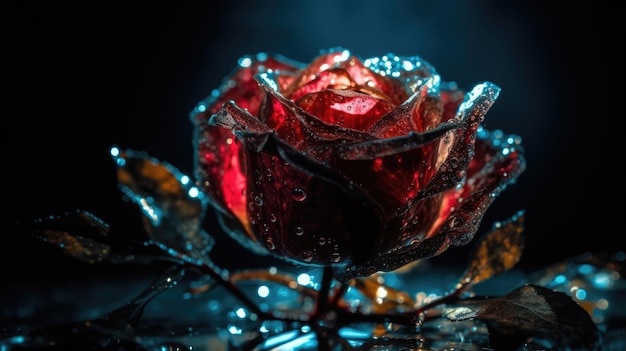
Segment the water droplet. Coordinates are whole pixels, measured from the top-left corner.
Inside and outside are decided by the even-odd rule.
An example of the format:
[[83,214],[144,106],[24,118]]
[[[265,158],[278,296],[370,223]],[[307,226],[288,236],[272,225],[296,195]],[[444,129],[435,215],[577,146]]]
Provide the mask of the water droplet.
[[457,227],[463,224],[464,221],[463,220],[460,216],[452,216],[448,218],[448,223],[449,227],[454,228],[452,227]]
[[449,164],[451,168],[457,168],[459,165],[459,161],[457,157],[450,157],[449,160]]
[[270,214],[270,222],[274,223],[275,221],[276,223],[277,219],[275,215],[274,214]]
[[302,227],[296,227],[295,232],[296,235],[299,236],[303,235],[304,233],[304,231]]
[[266,245],[269,250],[274,250],[276,247],[274,242],[273,242],[272,238],[268,238],[266,241]]
[[292,195],[293,199],[297,201],[302,201],[306,199],[306,192],[301,188],[297,188],[293,190]]
[[258,206],[262,206],[263,204],[263,199],[261,197],[257,196],[254,199],[254,203]]
[[325,245],[326,241],[326,238],[322,237],[320,237],[318,241],[319,245]]
[[313,252],[309,250],[307,250],[303,252],[303,255],[304,261],[308,262],[312,260],[313,254]]

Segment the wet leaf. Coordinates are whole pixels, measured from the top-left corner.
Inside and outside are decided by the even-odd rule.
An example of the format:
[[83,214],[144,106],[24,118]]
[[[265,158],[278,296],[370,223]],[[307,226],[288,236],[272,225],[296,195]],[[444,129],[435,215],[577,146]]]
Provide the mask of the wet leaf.
[[458,283],[466,289],[472,285],[498,275],[514,267],[519,261],[522,255],[524,243],[523,230],[524,212],[520,211],[506,221],[494,224],[491,231],[485,235],[479,240],[471,253],[469,262],[465,272]]
[[160,162],[144,153],[131,150],[121,150],[115,147],[111,151],[113,158],[117,165],[117,176],[120,189],[134,202],[138,205],[144,215],[144,224],[149,237],[171,254],[173,249],[177,254],[182,254],[197,260],[209,262],[208,253],[213,245],[213,238],[203,231],[201,226],[206,210],[206,200],[203,194],[195,187],[190,178],[168,164]]
[[548,349],[569,350],[600,350],[601,340],[601,333],[587,312],[568,295],[562,292],[555,291],[541,286],[528,284],[520,287],[503,296],[494,298],[477,300],[466,300],[459,302],[458,307],[450,308],[446,313],[447,317],[454,320],[473,318],[483,321],[488,327],[491,346],[498,350],[515,350],[527,342],[532,342],[542,345]]
[[7,338],[6,342],[0,343],[0,349],[16,351],[57,350],[75,350],[144,351],[149,350],[142,345],[141,338],[136,338],[136,330],[142,319],[144,309],[149,302],[168,289],[174,286],[179,279],[183,277],[185,271],[178,266],[173,266],[163,274],[153,281],[151,285],[130,302],[106,315],[92,320],[85,320],[40,327],[33,327],[26,331],[19,329],[19,337]]
[[41,218],[35,221],[34,226],[33,235],[48,243],[56,246],[64,253],[81,261],[92,264],[103,261],[108,257],[111,251],[111,246],[91,238],[97,238],[101,240],[109,233],[109,226],[104,222],[89,212],[78,210],[73,212],[67,212],[60,215],[52,216]]

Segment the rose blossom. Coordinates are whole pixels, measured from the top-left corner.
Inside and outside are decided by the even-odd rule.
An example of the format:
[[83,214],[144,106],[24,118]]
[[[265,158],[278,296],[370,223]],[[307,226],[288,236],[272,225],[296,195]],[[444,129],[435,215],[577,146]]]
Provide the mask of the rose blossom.
[[265,54],[241,58],[237,70],[192,111],[191,118],[195,125],[196,175],[201,189],[208,195],[221,223],[228,233],[244,246],[258,253],[270,253],[294,263],[325,266],[371,265],[374,270],[391,270],[411,261],[439,254],[450,245],[464,245],[473,238],[485,212],[500,190],[516,180],[525,167],[518,138],[484,130],[480,124],[499,93],[500,88],[489,82],[478,84],[469,92],[459,89],[453,82],[443,82],[432,66],[417,56],[401,57],[390,54],[363,60],[340,47],[322,53],[308,64]]

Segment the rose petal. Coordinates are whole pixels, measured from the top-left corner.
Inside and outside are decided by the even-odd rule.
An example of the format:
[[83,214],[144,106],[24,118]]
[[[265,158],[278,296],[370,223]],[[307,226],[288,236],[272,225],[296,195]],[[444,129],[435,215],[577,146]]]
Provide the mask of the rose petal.
[[[427,130],[428,127],[433,127],[439,124],[441,117],[441,113],[427,113],[428,118],[423,118],[424,114],[419,112],[425,108],[420,108],[422,104],[427,98],[428,84],[425,84],[420,91],[415,93],[405,102],[381,118],[369,128],[368,133],[381,138],[389,138],[408,134],[412,132],[421,132]],[[439,100],[436,98],[429,99],[436,105]],[[430,117],[434,114],[435,118]]]
[[386,100],[350,90],[326,89],[318,92],[305,95],[295,102],[297,105],[310,114],[316,116],[327,123],[361,131],[366,131],[384,115],[393,110],[396,106]]
[[328,164],[356,183],[366,192],[378,200],[388,219],[383,247],[388,249],[406,245],[414,240],[422,240],[433,235],[448,217],[451,208],[457,205],[439,194],[454,188],[465,177],[470,161],[474,155],[475,134],[487,111],[497,97],[500,88],[490,83],[484,83],[476,87],[466,98],[459,111],[460,118],[451,120],[446,123],[456,127],[438,135],[438,142],[427,144],[421,148],[365,162],[353,161],[349,162],[330,160]]
[[336,141],[357,142],[374,139],[369,134],[327,123],[310,114],[285,97],[276,90],[276,86],[275,75],[268,73],[264,73],[257,76],[260,87],[264,89],[268,94],[259,114],[259,118],[267,124],[270,128],[274,129],[279,136],[296,148],[302,150],[319,145],[323,145],[331,141],[338,142]]
[[380,162],[380,158],[394,155],[424,147],[442,137],[452,129],[459,128],[459,124],[447,123],[440,126],[427,132],[421,133],[410,132],[409,134],[397,137],[382,139],[376,139],[359,143],[347,144],[349,143],[323,145],[302,151],[303,153],[321,161],[327,162],[333,160],[366,160]]
[[[352,145],[338,145],[334,144],[323,148],[317,148],[305,154],[313,156],[339,172],[365,192],[378,201],[388,219],[396,216],[399,209],[403,209],[405,204],[419,193],[435,174],[437,170],[436,165],[439,145],[438,140],[447,135],[449,130],[458,126],[451,124],[427,133],[418,134],[414,133],[410,135],[391,139],[383,139]],[[394,239],[400,235],[392,235]]]
[[472,91],[465,95],[465,99],[459,108],[459,117],[466,126],[463,128],[457,129],[455,133],[448,136],[451,138],[442,138],[440,148],[444,152],[439,155],[441,166],[436,174],[428,185],[423,191],[420,198],[423,198],[443,191],[452,188],[462,180],[466,175],[466,171],[474,154],[474,145],[477,131],[487,112],[499,95],[500,88],[494,84],[489,82],[485,82],[474,87]]
[[[526,168],[526,162],[523,156],[519,138],[512,136],[504,136],[500,131],[488,132],[482,129],[476,142],[476,156],[468,170],[468,176],[463,185],[439,195],[443,197],[440,218],[447,218],[443,225],[438,226],[438,231],[421,240],[415,240],[403,246],[399,246],[389,251],[365,261],[348,266],[343,281],[360,276],[367,276],[379,271],[391,271],[414,261],[438,255],[447,249],[449,245],[465,245],[473,238],[487,209],[495,199],[498,193],[514,182]],[[422,220],[423,213],[415,213],[415,207],[411,207],[413,216],[406,216],[417,220]],[[387,229],[394,230],[397,226],[392,221],[388,224]]]
[[347,267],[345,275],[340,279],[345,282],[357,277],[365,277],[381,271],[386,272],[392,271],[415,261],[435,256],[445,251],[449,244],[449,239],[443,235],[428,238],[420,242],[415,241],[412,245],[402,246],[362,262],[357,262]]
[[[411,57],[398,56],[390,53],[381,57],[376,57],[368,58],[363,61],[365,67],[381,76],[388,77],[392,77],[394,81],[403,82],[403,90],[407,92],[415,92],[419,91],[425,80],[433,79],[439,82],[440,78],[433,66],[419,56],[409,56]],[[407,95],[402,101],[406,100]]]
[[445,235],[451,237],[451,243],[455,245],[464,245],[472,239],[486,211],[498,194],[510,184],[514,183],[518,177],[526,169],[526,163],[523,156],[519,138],[511,136],[504,136],[499,131],[489,132],[481,129],[476,145],[476,153],[468,170],[468,175],[462,186],[446,192],[445,197],[450,204],[449,211],[444,211],[440,216],[446,218],[445,224],[438,228],[436,235]]
[[360,261],[375,254],[379,249],[382,218],[376,204],[361,193],[335,172],[323,165],[307,157],[280,139],[271,134],[264,135],[251,133],[245,137],[246,142],[255,138],[268,138],[262,150],[246,147],[242,149],[248,179],[246,194],[248,223],[261,244],[270,252],[280,257],[314,265],[342,265],[353,260]]
[[218,126],[226,128],[232,131],[242,131],[262,133],[271,131],[271,129],[265,124],[260,121],[257,117],[252,115],[238,106],[232,101],[230,101],[224,104],[223,108],[211,116],[208,122],[208,125]]
[[246,222],[245,213],[245,197],[242,193],[245,189],[246,176],[241,168],[240,151],[240,144],[235,136],[226,128],[207,126],[196,140],[198,149],[196,175],[201,181],[202,190],[209,196],[214,206],[223,212],[240,219],[244,227]]
[[254,78],[257,73],[269,71],[278,71],[282,72],[280,81],[282,85],[288,85],[294,77],[292,73],[297,71],[303,68],[303,64],[289,59],[279,55],[269,56],[264,53],[260,53],[254,58],[251,56],[245,56],[239,59],[239,65],[228,78],[225,78],[219,88],[213,90],[209,96],[198,104],[191,113],[191,120],[199,125],[205,123],[209,116],[218,111],[224,103],[233,100],[240,108],[248,110],[251,114],[256,115],[263,98],[264,92],[258,88],[258,84]]
[[341,48],[334,48],[325,53],[323,53],[318,56],[312,61],[306,65],[293,80],[290,85],[280,92],[285,96],[291,97],[295,92],[317,78],[320,73],[330,69],[337,68],[339,63],[346,60],[351,56],[349,51]]
[[319,56],[304,69],[285,91],[281,91],[286,97],[292,97],[293,93],[317,78],[319,74],[327,70],[337,69],[341,69],[346,71],[351,79],[358,86],[373,88],[381,92],[391,102],[395,105],[399,105],[409,97],[404,87],[397,79],[378,74],[368,68],[359,58],[352,55],[349,50],[339,47],[330,50],[326,53]]
[[290,94],[284,96],[294,101],[295,101],[307,94],[312,93],[319,92],[326,89],[349,89],[353,90],[357,87],[357,83],[353,81],[348,72],[343,69],[336,68],[321,72],[315,76],[315,78],[307,83],[297,87],[297,89]]

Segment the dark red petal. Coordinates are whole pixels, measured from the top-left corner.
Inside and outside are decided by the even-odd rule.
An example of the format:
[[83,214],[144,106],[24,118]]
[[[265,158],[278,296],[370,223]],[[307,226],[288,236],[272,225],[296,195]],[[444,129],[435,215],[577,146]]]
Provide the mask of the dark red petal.
[[401,105],[384,117],[369,129],[369,133],[378,137],[385,138],[408,134],[410,132],[422,132],[430,130],[436,127],[442,123],[450,120],[457,115],[459,106],[463,100],[464,92],[457,89],[455,84],[443,82],[439,84],[438,79],[432,78],[427,78],[423,80],[420,89]]
[[290,99],[296,101],[304,95],[321,91],[327,89],[348,89],[353,90],[357,87],[357,83],[352,80],[352,79],[346,71],[342,69],[330,69],[319,73],[319,74],[312,80],[300,86],[289,95],[284,96]]
[[453,245],[464,245],[472,239],[486,211],[499,193],[509,185],[514,183],[527,166],[520,143],[519,137],[513,136],[504,136],[500,131],[488,132],[483,130],[478,135],[476,146],[476,154],[468,170],[468,175],[462,186],[446,192],[445,197],[451,205],[450,210],[441,214],[446,220],[434,235],[445,235],[449,237]]
[[257,117],[252,115],[235,104],[232,100],[223,105],[223,108],[211,116],[208,122],[209,125],[219,126],[235,131],[241,131],[263,133],[271,131],[271,129],[265,124],[260,121]]
[[239,65],[228,78],[225,78],[219,88],[213,90],[209,96],[197,105],[191,114],[191,120],[197,125],[201,125],[207,122],[209,117],[220,109],[225,102],[234,101],[240,108],[248,110],[251,114],[256,115],[265,93],[262,89],[259,89],[258,84],[254,77],[258,72],[281,72],[281,76],[276,80],[285,86],[289,84],[293,78],[293,73],[302,68],[303,64],[278,55],[270,57],[262,53],[255,56],[257,57],[247,56],[240,58]]
[[357,184],[380,203],[389,221],[384,238],[383,248],[387,249],[407,245],[412,241],[419,241],[432,236],[448,217],[453,207],[458,205],[442,194],[453,188],[465,178],[471,160],[474,155],[474,145],[476,132],[486,113],[497,97],[500,88],[490,83],[484,83],[476,87],[467,97],[459,112],[460,118],[446,122],[455,126],[444,134],[439,134],[438,139],[419,148],[370,161],[360,161],[332,160],[328,163]]
[[369,134],[327,123],[310,114],[285,97],[276,90],[276,83],[272,74],[266,73],[258,74],[259,85],[268,93],[259,113],[259,119],[266,123],[268,127],[274,129],[278,135],[297,149],[302,150],[331,142],[357,142],[374,139]]
[[[390,138],[408,134],[412,132],[422,132],[426,130],[424,127],[419,113],[421,104],[425,100],[428,87],[425,85],[419,92],[414,94],[405,102],[381,118],[369,128],[368,133],[380,138]],[[437,125],[438,123],[429,125],[433,127]],[[435,97],[434,101],[439,101]]]
[[370,70],[359,58],[354,56],[347,50],[340,48],[336,48],[319,56],[306,67],[283,93],[286,97],[291,97],[293,93],[317,78],[319,74],[325,71],[339,68],[346,71],[357,86],[368,87],[382,92],[382,95],[396,105],[400,104],[408,98],[409,94],[402,82],[394,77],[381,75]]
[[350,60],[344,62],[340,62],[337,66],[346,70],[357,84],[370,87],[375,88],[383,92],[394,105],[399,105],[406,100],[413,91],[406,89],[401,80],[399,80],[391,76],[381,75],[371,70],[359,59],[355,57],[351,57]]
[[225,213],[239,219],[244,227],[248,226],[245,211],[246,202],[244,194],[246,185],[246,176],[242,167],[240,156],[240,143],[230,130],[220,127],[207,125],[197,137],[197,144],[198,150],[197,159],[196,176],[199,180],[202,191],[209,196],[214,206]]
[[346,274],[342,277],[342,281],[346,282],[357,277],[366,277],[381,271],[388,272],[395,270],[415,261],[435,256],[446,250],[450,244],[450,240],[444,235],[427,238],[422,241],[416,241],[405,246],[398,247],[365,261],[356,263],[346,268]]
[[423,134],[416,134],[390,139],[383,139],[352,145],[333,145],[322,148],[317,148],[306,153],[324,162],[350,180],[357,186],[376,200],[382,208],[387,218],[391,218],[422,190],[436,173],[440,144],[438,140],[447,135],[449,129],[456,126],[451,125]]
[[[437,255],[446,250],[449,245],[463,245],[468,243],[474,236],[486,211],[499,193],[509,185],[514,184],[526,167],[526,163],[521,146],[520,137],[503,135],[500,131],[488,132],[481,129],[477,135],[475,156],[472,160],[467,172],[467,178],[456,187],[433,196],[440,198],[439,214],[434,227],[435,231],[422,240],[413,240],[407,235],[402,236],[407,242],[403,246],[391,245],[392,249],[368,260],[348,267],[344,280],[360,276],[367,276],[379,271],[390,271],[417,260]],[[424,211],[435,202],[434,197],[427,197],[406,210],[410,215],[395,219],[387,223],[385,238],[392,237],[397,228],[414,227],[410,230],[399,230],[404,233],[417,232],[424,217]],[[390,243],[383,243],[383,247],[388,247]]]
[[386,100],[350,90],[325,89],[325,90],[305,95],[295,102],[297,105],[310,114],[329,124],[337,125],[343,127],[365,132],[384,115],[393,110],[396,106]]
[[310,149],[304,150],[303,153],[320,161],[326,162],[337,159],[346,160],[366,160],[375,161],[380,158],[390,156],[424,147],[442,137],[451,130],[460,127],[460,124],[448,123],[423,133],[418,133],[410,132],[409,134],[397,137],[384,139],[376,139],[354,144],[345,143],[324,145]]
[[[486,82],[474,87],[472,91],[465,95],[465,100],[459,107],[458,118],[463,122],[465,126],[450,134],[448,138],[442,138],[440,147],[445,153],[441,154],[437,173],[423,191],[420,197],[424,197],[447,190],[457,185],[466,175],[467,170],[474,155],[474,147],[477,131],[487,112],[499,95],[500,88],[492,83]],[[448,123],[455,120],[451,119]]]
[[334,48],[325,53],[322,53],[304,67],[285,90],[280,90],[283,95],[291,98],[295,91],[306,85],[317,78],[320,73],[330,69],[336,68],[340,62],[347,60],[351,57],[349,51],[341,48]]
[[273,135],[253,134],[244,136],[245,143],[259,137],[265,140],[263,151],[256,148],[243,148],[247,181],[246,208],[248,220],[256,241],[277,257],[298,263],[316,265],[342,265],[354,261],[361,261],[374,255],[378,252],[381,240],[382,224],[379,210],[365,195],[352,188],[348,182],[330,169],[306,156]]

